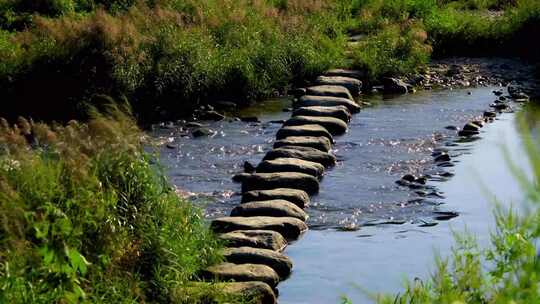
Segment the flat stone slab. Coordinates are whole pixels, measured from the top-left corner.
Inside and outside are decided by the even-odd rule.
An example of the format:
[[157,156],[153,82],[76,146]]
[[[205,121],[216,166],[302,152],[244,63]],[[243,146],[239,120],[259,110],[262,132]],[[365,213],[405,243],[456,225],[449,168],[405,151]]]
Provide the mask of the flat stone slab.
[[271,160],[264,160],[257,166],[256,171],[259,173],[289,172],[296,172],[303,173],[319,178],[323,175],[325,169],[324,166],[318,163],[294,158],[279,158]]
[[218,233],[225,233],[237,230],[270,230],[278,232],[287,240],[295,240],[304,232],[308,229],[308,226],[302,221],[298,219],[290,217],[276,217],[258,216],[256,217],[223,217],[212,220],[211,229]]
[[308,193],[317,193],[319,189],[319,180],[313,176],[304,173],[290,172],[278,172],[274,173],[253,173],[242,182],[242,193],[253,190],[266,190],[278,188],[289,187],[305,191]]
[[346,132],[348,128],[347,123],[337,118],[332,117],[316,116],[294,116],[286,121],[284,124],[286,126],[294,126],[305,125],[316,124],[320,125],[324,127],[333,135],[340,135]]
[[337,69],[332,69],[327,71],[323,74],[326,76],[337,76],[353,78],[360,80],[361,80],[367,76],[366,73],[358,70]]
[[306,90],[306,95],[323,96],[329,96],[346,98],[352,100],[353,100],[353,98],[351,94],[347,88],[343,86],[329,85],[318,85],[320,86],[316,86],[308,87]]
[[292,137],[287,137],[281,140],[276,141],[273,146],[275,148],[279,148],[285,146],[297,146],[310,147],[319,150],[323,152],[329,152],[332,147],[332,143],[328,138],[320,136],[321,137],[305,136],[290,136]]
[[354,96],[359,96],[362,86],[362,82],[359,80],[354,78],[341,76],[319,76],[316,80],[317,85],[334,85],[346,87],[350,92]]
[[293,203],[301,208],[305,208],[309,203],[310,199],[308,194],[304,191],[296,189],[288,188],[277,188],[270,190],[261,190],[249,191],[243,194],[241,203],[245,203],[253,201],[261,201],[279,199],[283,199]]
[[280,251],[284,250],[287,245],[287,242],[283,236],[279,233],[275,231],[267,230],[237,230],[218,235],[218,238],[225,241],[228,247],[245,247],[243,246],[258,248],[268,249],[276,251]]
[[276,135],[276,139],[279,140],[283,139],[287,137],[296,136],[309,136],[318,137],[322,136],[328,138],[333,144],[333,138],[329,131],[325,128],[320,125],[314,124],[310,125],[288,126],[279,129]]
[[351,113],[356,113],[360,111],[360,106],[356,103],[346,98],[326,96],[322,96],[304,95],[297,100],[293,105],[295,108],[315,106],[324,106],[328,107],[341,106],[346,106]]
[[272,287],[266,283],[258,281],[240,282],[205,282],[200,281],[196,282],[190,282],[184,285],[178,287],[178,293],[185,295],[201,295],[201,291],[204,291],[204,300],[197,297],[181,298],[180,303],[198,303],[202,300],[206,303],[223,303],[226,301],[232,302],[242,300],[242,303],[265,304],[277,304],[277,297]]
[[237,248],[226,248],[222,254],[227,262],[238,264],[248,263],[265,265],[274,269],[281,279],[285,279],[290,275],[293,265],[291,259],[281,253],[266,249],[253,248],[249,247],[241,247]]
[[279,158],[295,158],[314,162],[319,163],[326,167],[329,167],[335,165],[337,159],[332,154],[318,150],[313,148],[300,146],[282,146],[282,147],[274,149],[268,152],[262,160],[271,160]]
[[245,299],[250,303],[257,304],[277,304],[277,298],[272,288],[267,284],[263,282],[255,282],[241,282],[219,283],[217,287],[225,293],[232,295],[237,295]]
[[223,281],[228,281],[232,280],[238,282],[258,281],[263,282],[272,287],[276,287],[280,280],[279,275],[269,266],[258,264],[244,264],[222,263],[217,265],[211,266],[202,272],[202,277],[206,279],[215,279]]
[[292,217],[297,218],[303,221],[306,221],[308,217],[307,213],[302,209],[294,204],[285,200],[280,199],[278,200],[258,201],[241,204],[235,207],[231,212],[231,216],[241,216],[245,217],[258,216],[287,217]]
[[293,116],[314,116],[333,117],[341,120],[347,123],[350,121],[352,115],[346,106],[333,106],[329,107],[319,106],[312,106],[310,107],[302,107],[298,108],[293,111]]

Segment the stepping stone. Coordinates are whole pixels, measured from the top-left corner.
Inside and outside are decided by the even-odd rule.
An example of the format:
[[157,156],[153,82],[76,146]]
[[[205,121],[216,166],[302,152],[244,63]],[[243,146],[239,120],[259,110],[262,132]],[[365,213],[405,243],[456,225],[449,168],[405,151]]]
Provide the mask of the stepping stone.
[[237,230],[231,232],[225,233],[218,235],[218,238],[225,241],[228,247],[242,247],[244,246],[258,248],[268,249],[276,251],[280,251],[284,250],[287,245],[287,242],[283,236],[279,233],[275,231],[267,230]]
[[346,132],[348,128],[347,124],[343,121],[337,118],[332,117],[312,116],[294,116],[286,121],[283,126],[292,126],[305,125],[316,124],[320,125],[324,127],[333,135],[340,135]]
[[277,188],[270,190],[261,190],[249,191],[243,194],[241,203],[245,203],[253,201],[261,201],[278,199],[282,199],[286,200],[295,204],[300,208],[304,208],[308,205],[310,200],[309,195],[305,191],[289,188]]
[[361,80],[366,77],[366,73],[361,71],[356,70],[336,69],[332,69],[327,71],[323,74],[326,76],[337,76],[353,78],[360,80]]
[[217,233],[225,233],[237,230],[271,230],[280,233],[285,239],[292,240],[296,239],[309,228],[302,220],[290,217],[276,217],[258,216],[256,217],[223,217],[212,220],[211,229]]
[[332,146],[331,142],[328,138],[324,137],[302,136],[290,136],[292,137],[287,137],[281,140],[277,140],[272,147],[277,148],[285,146],[297,146],[310,147],[319,150],[323,152],[329,152]]
[[182,286],[178,286],[178,294],[187,296],[179,299],[181,303],[204,303],[231,303],[237,301],[241,301],[241,303],[266,304],[277,304],[276,294],[271,286],[263,282],[257,281],[250,281],[248,282],[190,282]]
[[204,270],[201,275],[205,279],[215,279],[223,281],[228,281],[232,280],[236,282],[261,281],[272,287],[276,287],[280,280],[279,275],[269,266],[258,264],[244,264],[222,263],[217,265],[211,266]]
[[272,268],[283,279],[287,278],[290,274],[293,266],[290,258],[280,253],[271,250],[247,247],[242,247],[238,248],[225,248],[223,255],[226,261],[231,263],[240,264],[247,263],[265,265]]
[[270,200],[268,201],[260,201],[252,202],[241,204],[235,207],[231,212],[231,216],[241,216],[245,217],[260,216],[285,217],[293,217],[301,220],[306,221],[308,217],[307,213],[299,207],[292,203],[285,200]]
[[247,301],[247,303],[260,304],[277,304],[277,298],[272,288],[267,284],[263,282],[255,282],[241,282],[219,283],[217,288],[227,294],[232,295],[238,295]]
[[279,158],[272,160],[265,160],[258,165],[256,171],[259,173],[291,172],[296,172],[303,173],[319,178],[323,175],[325,168],[321,164],[314,162],[293,158]]
[[293,104],[294,108],[306,107],[315,106],[324,106],[328,107],[343,106],[347,107],[351,113],[356,113],[360,111],[360,106],[353,101],[346,98],[337,97],[305,95],[301,97]]
[[333,85],[342,86],[348,89],[353,96],[359,96],[362,86],[362,82],[359,80],[354,78],[341,76],[318,76],[315,82],[319,85]]
[[352,100],[353,100],[353,98],[351,94],[347,88],[343,86],[327,85],[318,85],[320,86],[316,86],[308,87],[306,90],[306,94],[303,95],[325,96],[329,96],[346,98]]
[[293,116],[320,116],[333,117],[341,120],[348,124],[351,118],[351,114],[346,106],[334,106],[330,107],[318,106],[312,106],[310,107],[304,107],[298,108],[293,111]]
[[253,190],[266,190],[278,188],[289,187],[305,191],[308,193],[317,193],[319,189],[319,182],[317,178],[307,174],[294,172],[281,172],[277,173],[258,173],[252,174],[243,181],[242,186],[242,193]]
[[314,162],[319,163],[326,167],[329,167],[335,165],[337,159],[332,154],[318,150],[313,148],[300,146],[282,146],[282,147],[274,149],[268,152],[262,160],[271,160],[279,158],[295,158]]
[[301,136],[324,137],[328,138],[333,143],[333,137],[327,129],[319,125],[314,124],[312,125],[288,126],[282,128],[278,131],[276,135],[276,139],[279,140],[283,139],[287,137],[296,136]]

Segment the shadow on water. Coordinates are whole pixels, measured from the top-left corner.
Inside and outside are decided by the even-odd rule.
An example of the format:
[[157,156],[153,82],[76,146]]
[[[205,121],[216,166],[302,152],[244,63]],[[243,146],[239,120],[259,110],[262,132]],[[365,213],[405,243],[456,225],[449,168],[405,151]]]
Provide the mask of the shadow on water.
[[[503,193],[503,199],[520,199],[520,193],[505,165],[498,146],[504,137],[511,151],[520,151],[519,136],[514,124],[514,114],[503,114],[481,131],[478,141],[457,141],[457,127],[482,114],[494,99],[493,88],[477,88],[465,90],[443,91],[429,91],[387,99],[373,97],[368,100],[372,105],[353,117],[348,134],[337,138],[334,152],[340,161],[336,167],[328,171],[322,181],[320,193],[313,197],[308,211],[311,231],[287,250],[286,254],[295,261],[292,277],[280,284],[280,303],[337,303],[341,294],[347,294],[357,303],[365,303],[368,299],[353,284],[371,291],[395,292],[400,289],[402,281],[411,274],[426,276],[433,259],[433,247],[446,253],[452,242],[451,225],[467,224],[470,230],[487,236],[491,216],[488,199],[476,186],[479,179]],[[172,182],[206,210],[206,215],[210,218],[228,214],[239,201],[239,185],[231,182],[231,176],[241,171],[243,162],[258,163],[270,148],[280,124],[273,122],[289,118],[291,114],[281,109],[290,107],[290,99],[276,99],[231,115],[244,116],[257,116],[261,123],[248,123],[237,121],[206,122],[207,127],[216,131],[215,136],[193,139],[188,136],[189,130],[179,127],[156,130],[153,135],[174,144],[175,149],[162,148],[161,160],[168,170]],[[398,185],[394,182],[406,174],[429,174],[429,182],[418,190]],[[444,166],[434,165],[432,152],[445,148],[453,160]],[[343,232],[332,228],[351,228],[359,225],[360,231]]]

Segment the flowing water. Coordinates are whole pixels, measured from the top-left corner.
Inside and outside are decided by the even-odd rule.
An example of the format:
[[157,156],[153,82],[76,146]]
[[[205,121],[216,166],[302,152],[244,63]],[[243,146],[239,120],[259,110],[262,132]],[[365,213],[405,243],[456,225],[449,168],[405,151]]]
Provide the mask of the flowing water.
[[[485,244],[492,226],[491,205],[494,195],[503,203],[521,201],[522,195],[505,162],[501,147],[504,143],[519,166],[527,168],[527,162],[523,152],[514,114],[502,114],[492,123],[483,128],[478,141],[457,142],[456,132],[447,126],[461,126],[484,112],[495,98],[490,87],[462,90],[428,91],[386,99],[375,97],[367,99],[372,105],[353,117],[348,134],[337,138],[334,152],[340,163],[327,172],[322,180],[320,193],[314,197],[308,210],[310,230],[298,241],[288,247],[284,253],[294,260],[293,275],[279,285],[280,303],[338,303],[341,295],[346,295],[355,303],[370,303],[364,290],[372,292],[400,292],[404,278],[426,278],[432,269],[434,252],[447,253],[452,243],[452,229],[460,230],[466,226]],[[249,161],[256,165],[269,149],[280,126],[279,121],[290,117],[290,113],[281,110],[290,106],[290,100],[277,98],[235,114],[259,117],[262,123],[222,122],[210,123],[208,127],[218,132],[213,137],[190,139],[181,128],[159,129],[152,134],[174,144],[178,149],[162,148],[161,158],[174,184],[206,210],[208,218],[225,215],[239,202],[239,185],[231,182],[231,175],[242,171],[243,161]],[[431,175],[424,193],[434,193],[422,198],[410,189],[399,186],[394,182],[406,173]],[[438,167],[433,163],[432,150],[443,146],[453,158],[452,167]],[[344,232],[334,228],[360,226],[358,231]]]

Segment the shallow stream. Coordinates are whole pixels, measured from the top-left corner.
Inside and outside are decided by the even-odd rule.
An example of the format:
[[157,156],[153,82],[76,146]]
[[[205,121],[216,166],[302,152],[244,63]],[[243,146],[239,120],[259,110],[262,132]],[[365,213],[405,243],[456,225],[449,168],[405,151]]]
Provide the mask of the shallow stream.
[[[365,291],[399,293],[406,278],[426,278],[432,269],[434,252],[448,253],[453,242],[452,230],[462,230],[465,226],[484,243],[489,239],[493,195],[503,203],[521,203],[522,194],[505,161],[502,151],[503,143],[519,166],[528,168],[514,114],[503,114],[482,129],[479,140],[468,142],[456,142],[456,131],[448,126],[462,126],[469,120],[482,114],[495,98],[490,87],[458,90],[428,91],[386,99],[379,96],[364,99],[372,104],[353,117],[348,134],[337,137],[334,152],[339,161],[337,166],[327,171],[321,183],[321,192],[314,197],[308,210],[310,230],[298,241],[290,245],[284,253],[294,260],[293,275],[279,285],[280,303],[339,303],[341,295],[346,295],[355,303],[370,303]],[[225,215],[239,202],[240,185],[232,182],[231,176],[242,171],[244,160],[256,165],[270,148],[282,120],[289,118],[291,114],[281,110],[290,106],[290,100],[277,98],[235,114],[241,116],[258,116],[262,123],[231,121],[209,123],[208,127],[218,132],[215,136],[191,139],[180,128],[158,129],[152,134],[174,144],[175,149],[162,148],[161,158],[174,184],[206,210],[206,216],[210,218]],[[412,190],[398,185],[394,182],[407,173],[431,175],[423,194],[434,193],[422,198]],[[438,167],[433,163],[432,150],[441,147],[448,148],[454,167]],[[342,227],[359,227],[359,231],[343,232]],[[450,214],[455,211],[459,216],[440,216]]]

